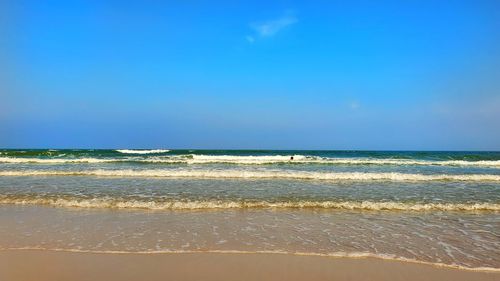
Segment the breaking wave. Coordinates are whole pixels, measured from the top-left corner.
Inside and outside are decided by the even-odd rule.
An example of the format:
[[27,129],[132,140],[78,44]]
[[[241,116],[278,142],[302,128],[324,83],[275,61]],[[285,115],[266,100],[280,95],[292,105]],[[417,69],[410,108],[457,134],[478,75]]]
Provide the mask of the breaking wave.
[[75,163],[107,163],[116,162],[121,161],[117,159],[91,158],[52,158],[48,159],[34,158],[24,158],[4,157],[0,157],[0,162],[3,163],[21,164],[26,163],[52,164]]
[[5,196],[0,196],[0,204],[31,205],[46,205],[58,207],[97,208],[128,209],[163,210],[189,210],[212,209],[303,209],[307,208],[314,209],[360,210],[373,211],[462,211],[470,212],[479,211],[492,211],[496,212],[500,211],[500,204],[494,203],[417,203],[395,202],[353,201],[283,201],[276,202],[262,201],[228,201],[216,200],[172,201],[143,201],[122,199],[118,199],[109,197],[88,199],[72,198],[67,198],[16,196]]
[[116,170],[94,169],[96,170],[81,170],[77,171],[59,170],[39,170],[7,171],[0,171],[0,176],[92,176],[115,177],[149,177],[174,178],[243,179],[283,179],[306,180],[345,181],[370,181],[374,180],[385,181],[496,181],[500,181],[500,175],[490,174],[426,174],[392,173],[360,172],[315,172],[291,170],[220,170],[211,169],[203,170],[194,169],[190,170],[182,169],[160,170],[134,170],[128,169],[120,170]]
[[165,153],[171,151],[169,150],[163,149],[145,150],[137,150],[127,149],[124,149],[115,151],[126,154],[152,154]]
[[500,168],[500,160],[482,160],[478,161],[450,160],[435,161],[425,160],[395,159],[352,158],[336,158],[296,155],[251,156],[211,155],[199,155],[193,154],[161,156],[151,156],[145,157],[140,155],[165,153],[170,150],[117,150],[119,153],[136,155],[135,157],[101,158],[45,158],[23,157],[0,157],[0,163],[15,163],[13,164],[26,163],[55,164],[72,163],[100,163],[129,162],[165,164],[216,164],[255,165],[278,164],[312,164],[335,165],[370,165],[423,166],[445,166],[496,167]]

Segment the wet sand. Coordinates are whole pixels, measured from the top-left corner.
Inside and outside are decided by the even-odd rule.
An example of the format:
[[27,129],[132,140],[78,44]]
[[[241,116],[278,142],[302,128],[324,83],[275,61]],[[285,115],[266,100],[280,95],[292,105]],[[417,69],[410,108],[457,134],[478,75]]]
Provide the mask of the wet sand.
[[286,280],[390,280],[394,281],[401,280],[409,281],[416,280],[479,280],[500,280],[500,272],[482,272],[439,267],[429,265],[371,258],[333,258],[313,256],[304,256],[277,254],[178,253],[174,254],[110,254],[63,252],[39,250],[0,250],[0,280],[5,281],[46,281],[71,280],[75,281],[100,280],[113,281],[142,280]]

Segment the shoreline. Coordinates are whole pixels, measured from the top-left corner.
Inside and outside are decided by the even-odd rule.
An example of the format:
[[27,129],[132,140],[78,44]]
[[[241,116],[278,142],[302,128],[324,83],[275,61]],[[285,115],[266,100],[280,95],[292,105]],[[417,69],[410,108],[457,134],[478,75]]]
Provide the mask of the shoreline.
[[108,250],[99,251],[95,250],[66,249],[29,247],[11,248],[0,248],[0,253],[5,252],[25,251],[42,252],[72,253],[77,254],[117,255],[136,255],[145,256],[186,254],[187,255],[205,254],[238,255],[267,255],[309,257],[314,257],[336,259],[376,260],[399,263],[420,265],[433,267],[439,269],[447,269],[471,272],[495,273],[500,274],[500,268],[486,267],[466,267],[458,265],[440,263],[436,263],[386,255],[380,255],[369,253],[325,253],[303,252],[268,251],[255,251],[233,250],[171,250],[149,251],[130,251]]
[[[34,250],[98,254],[149,255],[156,255],[182,253],[187,254],[232,254],[298,256],[328,258],[374,259],[391,262],[395,261],[404,263],[473,272],[500,272],[497,255],[494,251],[488,255],[467,246],[474,241],[465,236],[455,235],[442,236],[441,240],[432,241],[411,236],[392,245],[383,240],[373,252],[367,245],[371,242],[372,236],[365,238],[372,230],[363,220],[375,222],[377,226],[387,226],[377,221],[384,220],[390,222],[401,219],[400,215],[387,215],[376,214],[359,216],[358,212],[348,213],[322,213],[298,211],[294,212],[270,212],[266,211],[252,212],[176,212],[170,213],[105,211],[71,211],[64,209],[44,207],[10,207],[3,207],[0,232],[0,250]],[[472,256],[453,256],[456,251],[449,254],[440,248],[439,241],[461,249]],[[412,217],[408,217],[409,223],[402,225],[408,225],[400,235],[411,235],[413,230]],[[257,221],[261,225],[270,227],[252,231],[251,223]],[[428,230],[421,232],[424,237],[428,237],[434,233],[443,234]],[[428,219],[417,214],[413,217],[433,222],[432,217]],[[441,224],[440,226],[453,230],[455,225]],[[481,216],[483,223],[490,221],[489,217]],[[359,247],[349,247],[350,243],[359,243]],[[328,235],[322,234],[321,229],[328,229]],[[472,221],[464,216],[460,216],[466,222]],[[350,227],[357,222],[357,230]],[[308,228],[303,232],[298,226]],[[303,239],[315,239],[306,243]],[[459,243],[454,241],[457,237],[461,239]],[[433,246],[437,251],[427,250]],[[393,229],[392,224],[388,224],[388,229]],[[275,220],[280,223],[272,225]]]
[[21,251],[71,253],[80,254],[115,255],[158,255],[195,254],[246,255],[279,255],[305,257],[314,257],[338,259],[361,259],[376,260],[401,263],[406,264],[406,263],[420,265],[428,266],[440,269],[449,269],[474,272],[495,273],[500,273],[500,268],[490,267],[467,267],[458,265],[442,263],[437,263],[387,255],[380,255],[369,253],[360,252],[344,253],[345,252],[331,253],[297,252],[275,251],[255,251],[233,250],[171,250],[149,251],[130,251],[108,250],[99,251],[95,250],[64,249],[33,247],[9,248],[0,248],[0,253],[5,252],[10,252]]
[[15,249],[17,250],[0,250],[0,279],[8,281],[27,280],[73,280],[77,281],[96,280],[118,281],[131,280],[163,280],[167,278],[177,280],[343,280],[474,280],[486,281],[500,279],[500,271],[466,270],[420,263],[384,259],[372,257],[335,257],[277,253],[225,253],[217,252],[167,253],[99,253],[53,250]]

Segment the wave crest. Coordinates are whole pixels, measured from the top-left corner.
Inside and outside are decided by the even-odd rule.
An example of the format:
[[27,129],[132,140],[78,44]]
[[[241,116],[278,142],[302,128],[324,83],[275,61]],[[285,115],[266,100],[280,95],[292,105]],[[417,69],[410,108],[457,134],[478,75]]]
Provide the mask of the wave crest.
[[161,164],[223,164],[246,165],[287,164],[308,164],[331,165],[383,165],[406,166],[459,166],[482,167],[496,167],[500,168],[500,160],[484,160],[476,161],[454,160],[439,161],[421,160],[399,159],[346,158],[334,158],[300,155],[245,156],[223,155],[199,155],[195,154],[156,156],[147,154],[158,154],[167,152],[170,150],[116,150],[124,155],[136,155],[136,157],[94,158],[46,158],[24,157],[0,157],[0,163],[29,163],[52,164],[77,163],[98,163],[131,162]]
[[437,174],[433,175],[425,174],[393,173],[359,172],[340,172],[336,173],[326,172],[315,172],[291,170],[197,170],[172,169],[170,170],[109,170],[98,169],[94,170],[82,170],[78,171],[58,170],[35,170],[13,171],[0,171],[0,176],[92,176],[115,177],[149,177],[174,178],[243,179],[281,179],[304,180],[346,181],[371,181],[375,180],[382,181],[500,181],[500,175],[490,174]]
[[0,196],[0,204],[29,205],[47,205],[57,207],[100,208],[125,209],[166,210],[188,210],[211,209],[319,209],[354,210],[381,211],[466,211],[470,212],[477,211],[500,211],[500,204],[494,203],[420,203],[398,202],[353,201],[280,201],[276,202],[264,201],[232,201],[212,200],[200,201],[202,200],[186,201],[146,201],[119,199],[109,197],[88,199],[70,198],[46,198],[22,196]]
[[126,149],[122,149],[120,150],[116,150],[117,152],[127,154],[152,154],[165,153],[171,151],[169,150],[163,149],[145,150],[138,150]]
[[4,157],[0,157],[0,163],[8,163],[17,164],[30,163],[49,164],[53,164],[76,163],[104,163],[117,162],[117,159],[90,158],[53,158],[49,159],[33,158],[24,158]]

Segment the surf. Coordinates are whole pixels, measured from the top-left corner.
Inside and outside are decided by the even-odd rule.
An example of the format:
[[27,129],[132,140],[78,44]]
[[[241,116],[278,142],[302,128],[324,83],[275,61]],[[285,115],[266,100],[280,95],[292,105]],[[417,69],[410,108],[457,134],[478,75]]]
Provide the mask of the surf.
[[212,169],[176,169],[162,170],[158,169],[148,170],[137,170],[127,169],[119,170],[97,169],[90,170],[80,170],[76,171],[66,170],[26,170],[0,171],[0,176],[87,176],[110,177],[140,177],[163,178],[189,178],[212,179],[275,179],[341,181],[408,181],[412,182],[425,181],[455,181],[459,182],[474,181],[496,182],[500,181],[500,175],[490,174],[426,174],[404,173],[390,172],[386,173],[368,172],[320,172],[289,170],[244,170],[224,169],[220,170]]
[[58,207],[92,208],[115,209],[134,209],[157,210],[192,210],[215,209],[322,209],[337,210],[380,211],[410,211],[414,212],[437,211],[462,211],[467,212],[486,211],[500,212],[500,204],[496,203],[435,203],[401,202],[351,201],[312,201],[306,200],[284,201],[259,201],[241,200],[237,201],[223,200],[170,200],[162,201],[148,200],[118,199],[110,197],[84,199],[76,197],[48,197],[12,196],[4,195],[0,197],[0,204],[25,205],[46,205]]
[[120,149],[115,151],[126,154],[157,154],[169,152],[171,150],[163,149],[144,150],[128,149]]
[[47,158],[25,157],[0,157],[0,163],[13,164],[33,163],[34,164],[60,164],[97,163],[132,162],[146,164],[183,164],[192,165],[215,164],[242,165],[270,165],[274,164],[295,165],[331,165],[360,166],[364,165],[381,166],[447,166],[470,167],[483,167],[500,168],[500,160],[483,160],[475,161],[457,160],[437,161],[423,160],[389,159],[353,158],[333,158],[299,155],[245,156],[223,155],[199,155],[195,154],[160,156],[150,156],[150,154],[159,154],[168,152],[168,150],[158,150],[156,151],[145,151],[123,152],[124,156],[116,157],[103,157],[99,158],[91,157],[67,157]]

